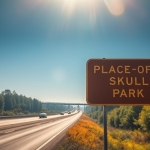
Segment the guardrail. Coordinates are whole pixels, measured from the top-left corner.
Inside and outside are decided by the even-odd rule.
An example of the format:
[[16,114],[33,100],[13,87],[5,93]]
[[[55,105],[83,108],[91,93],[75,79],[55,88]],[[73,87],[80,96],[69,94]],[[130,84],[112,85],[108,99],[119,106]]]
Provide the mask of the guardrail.
[[22,115],[10,116],[0,116],[0,119],[5,119],[18,118],[31,117],[39,116],[37,114],[35,115]]

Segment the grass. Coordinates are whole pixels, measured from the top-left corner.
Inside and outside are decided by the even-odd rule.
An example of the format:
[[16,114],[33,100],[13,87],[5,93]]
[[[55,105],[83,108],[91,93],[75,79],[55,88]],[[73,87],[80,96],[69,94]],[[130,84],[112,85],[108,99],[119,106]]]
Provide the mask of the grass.
[[[103,150],[103,128],[97,124],[92,120],[84,114],[83,114],[79,121],[71,128],[68,130],[67,135],[63,142],[57,147],[57,150]],[[120,130],[121,129],[108,128],[108,150],[150,150],[150,134],[148,133],[143,133],[137,130],[136,131]]]

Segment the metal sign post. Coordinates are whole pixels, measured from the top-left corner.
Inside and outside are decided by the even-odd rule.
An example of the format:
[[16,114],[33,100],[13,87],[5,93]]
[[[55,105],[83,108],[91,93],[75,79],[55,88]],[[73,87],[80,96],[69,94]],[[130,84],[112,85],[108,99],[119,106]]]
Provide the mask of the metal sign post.
[[104,131],[104,150],[107,150],[107,109],[105,105],[103,107],[103,114],[104,112],[103,117]]

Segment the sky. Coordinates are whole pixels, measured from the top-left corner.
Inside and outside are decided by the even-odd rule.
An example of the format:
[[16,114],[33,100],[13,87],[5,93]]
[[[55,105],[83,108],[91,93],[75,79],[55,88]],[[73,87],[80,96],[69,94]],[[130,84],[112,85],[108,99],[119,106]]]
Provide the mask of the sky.
[[71,102],[86,103],[86,62],[92,58],[142,58],[150,58],[150,0],[31,0],[1,0],[0,3],[0,93],[6,89],[15,90],[17,94],[21,94],[27,97],[35,98],[43,102]]

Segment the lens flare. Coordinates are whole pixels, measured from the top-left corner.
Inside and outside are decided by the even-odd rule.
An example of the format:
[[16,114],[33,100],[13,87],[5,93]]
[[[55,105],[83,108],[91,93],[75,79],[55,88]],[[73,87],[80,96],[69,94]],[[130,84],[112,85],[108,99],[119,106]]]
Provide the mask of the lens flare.
[[65,70],[61,68],[58,68],[54,70],[51,72],[52,78],[55,80],[53,81],[59,82],[63,82],[65,79],[65,74],[66,76]]
[[107,7],[111,14],[118,16],[123,14],[123,13],[125,9],[125,7],[122,1],[120,0],[104,0],[105,3]]

